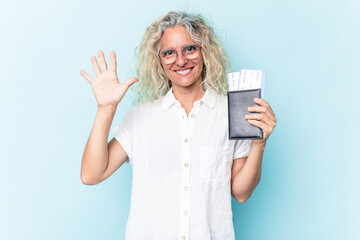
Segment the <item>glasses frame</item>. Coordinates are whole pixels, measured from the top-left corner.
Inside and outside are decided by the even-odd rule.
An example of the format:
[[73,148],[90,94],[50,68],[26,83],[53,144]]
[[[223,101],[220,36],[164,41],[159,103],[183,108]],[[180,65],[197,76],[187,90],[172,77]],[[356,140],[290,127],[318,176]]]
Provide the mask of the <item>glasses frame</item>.
[[[168,64],[172,64],[177,61],[176,60],[178,57],[178,51],[181,51],[184,58],[186,58],[188,60],[193,60],[197,58],[198,56],[194,58],[189,59],[189,57],[188,59],[184,53],[184,51],[187,47],[192,46],[196,46],[198,49],[195,51],[199,51],[201,50],[201,46],[197,44],[189,44],[185,46],[181,49],[175,50],[176,49],[171,49],[171,48],[163,50],[162,52],[166,51],[167,50],[171,50],[175,51],[176,56],[172,62],[170,63],[165,63]],[[162,57],[161,54],[161,52],[159,52],[158,55],[161,61],[163,59],[165,61],[171,58]]]

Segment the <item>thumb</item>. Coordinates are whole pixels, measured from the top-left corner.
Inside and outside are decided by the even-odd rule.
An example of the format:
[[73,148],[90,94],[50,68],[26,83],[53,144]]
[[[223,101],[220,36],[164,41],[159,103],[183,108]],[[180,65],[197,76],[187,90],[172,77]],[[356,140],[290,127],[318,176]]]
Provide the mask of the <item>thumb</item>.
[[129,79],[124,82],[125,86],[128,88],[133,84],[136,82],[138,82],[138,78],[134,77],[130,77]]

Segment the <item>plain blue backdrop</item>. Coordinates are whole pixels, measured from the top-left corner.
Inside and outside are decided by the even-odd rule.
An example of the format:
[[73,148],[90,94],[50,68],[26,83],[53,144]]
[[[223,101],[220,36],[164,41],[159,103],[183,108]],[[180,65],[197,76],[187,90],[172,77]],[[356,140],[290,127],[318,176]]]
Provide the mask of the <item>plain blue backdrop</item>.
[[[131,187],[131,167],[125,164],[107,180],[96,186],[84,186],[80,179],[81,157],[97,111],[97,105],[90,86],[78,73],[81,68],[93,75],[90,59],[100,49],[104,49],[107,59],[112,48],[117,52],[119,77],[121,82],[134,74],[134,49],[153,20],[171,10],[183,10],[203,14],[210,22],[221,39],[232,61],[234,71],[244,68],[265,70],[267,74],[265,98],[270,103],[278,119],[277,127],[269,139],[265,152],[261,182],[249,200],[242,204],[232,199],[236,239],[255,240],[360,239],[360,196],[359,111],[360,27],[359,2],[354,0],[333,1],[307,0],[198,1],[142,1],[138,0],[126,1],[22,0],[10,1],[0,0],[0,136],[0,239],[9,240],[32,239],[77,240],[124,239],[125,227],[129,211]],[[130,91],[119,106],[112,127],[120,123],[126,111],[131,108],[133,95]]]

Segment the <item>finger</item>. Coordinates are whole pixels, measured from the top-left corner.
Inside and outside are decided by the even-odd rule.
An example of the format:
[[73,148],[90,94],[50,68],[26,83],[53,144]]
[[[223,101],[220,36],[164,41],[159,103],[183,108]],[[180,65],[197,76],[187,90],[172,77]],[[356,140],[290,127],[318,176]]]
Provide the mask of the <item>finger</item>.
[[275,127],[276,124],[275,121],[270,118],[265,114],[261,113],[257,113],[255,114],[249,114],[245,116],[246,119],[251,120],[256,120],[261,121],[268,125],[272,127]]
[[254,120],[248,120],[249,123],[262,129],[263,132],[269,135],[270,134],[272,133],[273,129],[272,127],[260,121]]
[[256,103],[267,108],[269,108],[270,111],[274,114],[272,109],[269,103],[263,99],[261,98],[255,98],[254,101]]
[[262,106],[255,105],[253,106],[248,107],[248,111],[251,112],[265,113],[267,110],[267,108]]
[[104,54],[102,50],[99,50],[98,53],[98,57],[99,59],[101,72],[103,72],[107,71],[107,65],[105,59]]
[[94,79],[83,70],[80,70],[79,72],[91,85],[93,83]]
[[115,51],[112,50],[110,53],[110,72],[116,72],[116,67],[117,65],[116,60],[116,56]]
[[129,79],[124,82],[124,83],[128,89],[132,84],[134,84],[136,82],[138,82],[138,78],[134,77],[130,77]]
[[264,99],[260,98],[254,98],[254,102],[255,102],[260,105],[266,107],[270,106],[269,105]]
[[264,106],[261,106],[255,105],[248,108],[249,113],[250,112],[254,112],[263,113],[265,114],[270,118],[274,120],[275,120],[275,116],[270,110],[270,109]]
[[92,56],[91,59],[92,64],[94,72],[95,72],[96,76],[99,76],[100,74],[100,70],[95,56]]

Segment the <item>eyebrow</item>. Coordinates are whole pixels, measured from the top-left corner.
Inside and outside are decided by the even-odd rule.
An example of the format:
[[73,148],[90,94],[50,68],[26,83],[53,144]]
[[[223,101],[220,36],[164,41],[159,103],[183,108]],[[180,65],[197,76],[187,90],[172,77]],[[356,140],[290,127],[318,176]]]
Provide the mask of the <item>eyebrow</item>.
[[[183,49],[188,46],[192,45],[196,45],[196,43],[189,43],[191,44],[187,44],[181,47],[183,48],[180,49]],[[168,50],[175,50],[175,48],[167,48],[163,50],[162,51],[160,47],[160,52],[162,52]]]

